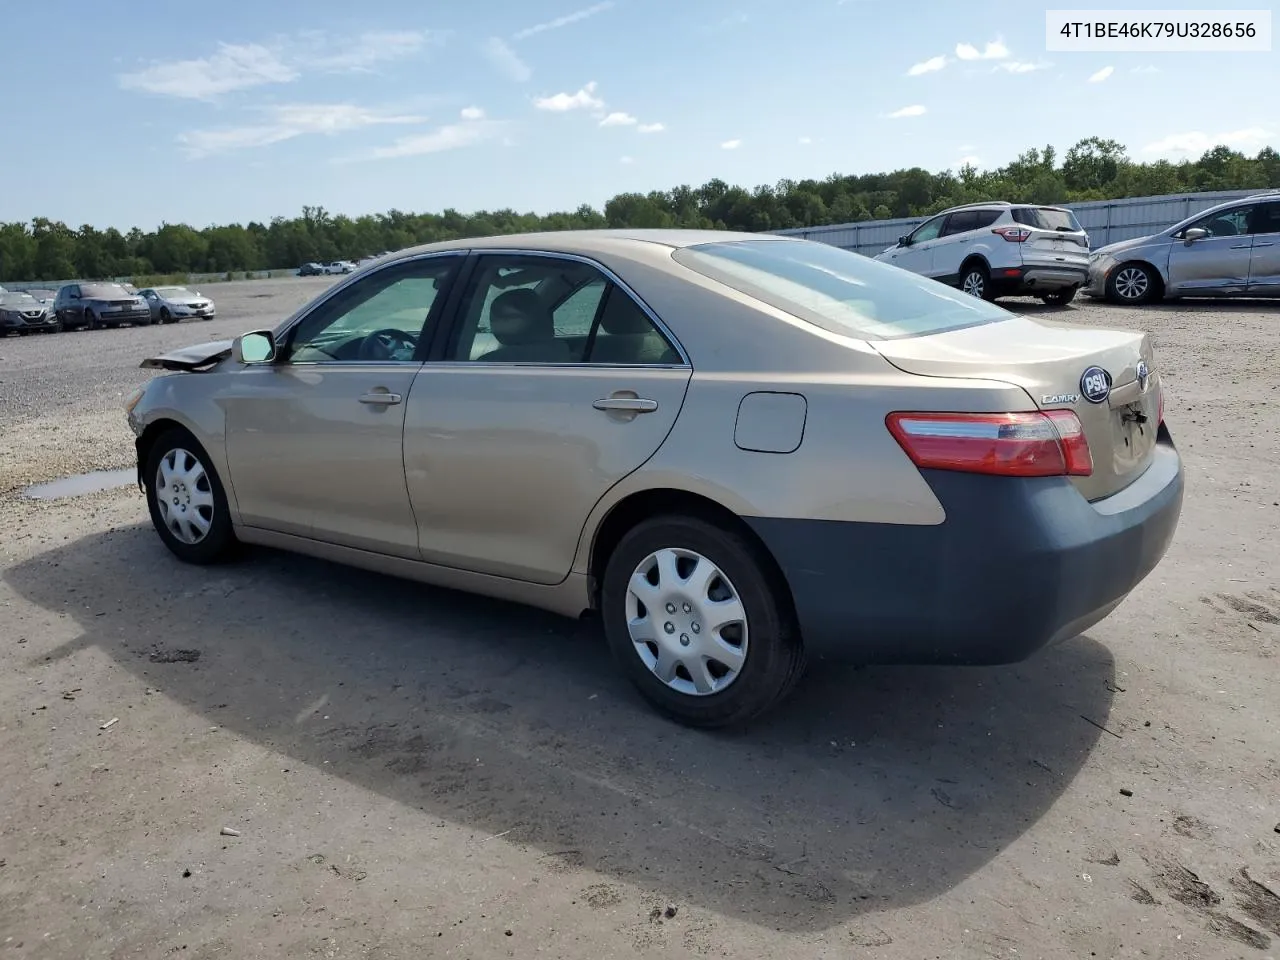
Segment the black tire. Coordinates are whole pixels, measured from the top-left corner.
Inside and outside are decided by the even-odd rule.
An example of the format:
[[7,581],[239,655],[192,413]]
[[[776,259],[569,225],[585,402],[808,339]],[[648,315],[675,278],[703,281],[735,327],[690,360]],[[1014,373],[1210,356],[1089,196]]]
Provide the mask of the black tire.
[[1107,299],[1115,303],[1130,305],[1140,305],[1152,302],[1161,296],[1161,282],[1159,277],[1151,267],[1142,263],[1122,263],[1111,270],[1107,278],[1105,291]]
[[170,313],[167,308],[162,308],[160,312],[160,322],[163,324],[168,324],[172,322],[172,318]]
[[989,302],[994,299],[994,290],[988,269],[984,263],[975,260],[964,265],[961,270],[958,285],[961,291],[978,297]]
[[1047,305],[1059,307],[1064,307],[1070,303],[1075,297],[1078,289],[1073,287],[1065,290],[1056,291],[1045,295],[1041,298]]
[[87,329],[91,331],[96,330],[100,327],[97,319],[91,310],[87,309],[84,312],[84,324]]
[[[637,525],[623,537],[606,563],[601,592],[601,615],[607,641],[624,674],[653,706],[671,719],[691,727],[717,728],[741,725],[761,715],[789,693],[802,674],[805,666],[804,652],[785,591],[771,573],[771,567],[755,545],[737,533],[689,515],[671,515],[652,518]],[[694,551],[714,564],[732,584],[745,610],[747,653],[737,677],[720,691],[703,694],[684,693],[667,686],[642,659],[628,629],[627,595],[632,575],[646,558],[663,549]]]
[[[167,430],[151,445],[143,472],[143,479],[150,516],[160,538],[174,555],[184,562],[200,565],[219,563],[232,558],[238,545],[232,526],[225,490],[206,451],[189,431],[179,426]],[[192,544],[180,539],[166,522],[159,505],[158,474],[162,461],[172,456],[189,463],[182,451],[200,462],[207,480],[207,490],[213,496],[209,529],[202,539]],[[197,485],[196,492],[204,492],[205,487]]]

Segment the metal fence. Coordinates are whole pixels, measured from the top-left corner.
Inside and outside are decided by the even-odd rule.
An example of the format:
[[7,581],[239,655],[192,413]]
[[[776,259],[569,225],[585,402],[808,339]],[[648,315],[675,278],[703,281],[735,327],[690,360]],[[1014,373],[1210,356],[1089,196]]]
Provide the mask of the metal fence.
[[[1072,210],[1088,234],[1092,249],[1114,242],[1156,233],[1194,214],[1226,201],[1263,192],[1258,190],[1237,190],[1183,194],[1061,204]],[[773,231],[778,235],[796,236],[826,243],[869,256],[879,254],[929,217],[917,217]]]

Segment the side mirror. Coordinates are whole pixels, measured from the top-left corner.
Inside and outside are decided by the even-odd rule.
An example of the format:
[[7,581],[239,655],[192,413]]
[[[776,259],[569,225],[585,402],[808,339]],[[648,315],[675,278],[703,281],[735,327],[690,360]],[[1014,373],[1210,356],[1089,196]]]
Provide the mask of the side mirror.
[[1207,229],[1198,227],[1188,228],[1184,233],[1184,238],[1188,243],[1197,240],[1203,239],[1211,235]]
[[232,357],[235,362],[248,365],[271,363],[276,357],[277,346],[272,331],[254,331],[236,338],[232,345]]
[[901,247],[906,247],[910,245],[910,236],[902,236],[898,238],[897,245]]

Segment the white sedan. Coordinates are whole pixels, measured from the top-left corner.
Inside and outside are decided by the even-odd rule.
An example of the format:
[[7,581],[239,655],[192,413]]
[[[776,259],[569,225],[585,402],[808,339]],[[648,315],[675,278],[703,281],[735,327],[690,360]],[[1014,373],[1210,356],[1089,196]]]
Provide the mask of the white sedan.
[[184,318],[214,319],[216,315],[216,308],[212,300],[184,287],[169,286],[143,289],[140,294],[148,303],[151,309],[152,323],[173,323]]

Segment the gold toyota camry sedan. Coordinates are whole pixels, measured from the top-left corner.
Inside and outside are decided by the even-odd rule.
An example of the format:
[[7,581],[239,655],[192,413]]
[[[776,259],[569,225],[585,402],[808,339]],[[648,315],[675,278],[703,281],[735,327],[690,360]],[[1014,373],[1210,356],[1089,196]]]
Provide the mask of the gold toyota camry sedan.
[[142,366],[164,370],[128,401],[141,482],[158,536],[181,561],[211,564],[252,542],[578,616],[596,610],[621,669],[659,710],[688,725],[723,726],[752,719],[788,693],[810,659],[874,663],[1008,664],[1087,629],[1109,614],[1161,559],[1175,533],[1183,496],[1183,467],[1164,421],[1160,375],[1147,334],[1033,320],[889,265],[813,241],[728,232],[612,230],[497,237],[432,244],[387,256],[345,278],[277,327],[148,359]]

